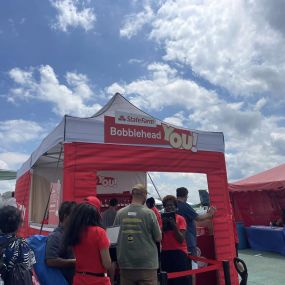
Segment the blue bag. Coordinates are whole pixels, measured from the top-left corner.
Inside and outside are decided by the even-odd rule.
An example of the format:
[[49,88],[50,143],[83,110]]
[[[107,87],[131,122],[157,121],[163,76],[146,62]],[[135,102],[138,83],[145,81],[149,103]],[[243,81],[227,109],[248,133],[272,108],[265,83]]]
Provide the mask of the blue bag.
[[41,285],[53,285],[57,284],[64,285],[68,285],[68,283],[59,269],[50,267],[46,265],[45,260],[46,244],[47,240],[47,236],[39,235],[34,235],[27,238],[27,241],[30,246],[33,250],[35,255],[36,260],[36,264],[34,264],[34,269],[38,279]]

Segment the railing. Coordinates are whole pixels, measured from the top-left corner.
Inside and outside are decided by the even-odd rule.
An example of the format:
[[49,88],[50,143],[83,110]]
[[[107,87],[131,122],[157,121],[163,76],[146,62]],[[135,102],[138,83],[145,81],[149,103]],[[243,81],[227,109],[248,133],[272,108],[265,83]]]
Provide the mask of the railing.
[[223,270],[224,274],[225,285],[231,285],[229,261],[219,261],[210,259],[202,258],[204,257],[191,256],[189,255],[188,257],[190,260],[199,261],[209,264],[208,266],[202,268],[186,270],[185,271],[173,272],[165,272],[161,271],[160,274],[160,284],[163,285],[167,285],[167,281],[168,279],[172,279],[182,277],[199,274],[211,271],[218,270]]

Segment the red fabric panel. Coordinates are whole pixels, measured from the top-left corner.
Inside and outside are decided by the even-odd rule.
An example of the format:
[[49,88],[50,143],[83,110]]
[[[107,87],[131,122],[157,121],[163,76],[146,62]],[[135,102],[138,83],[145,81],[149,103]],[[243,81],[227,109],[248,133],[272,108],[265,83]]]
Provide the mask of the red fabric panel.
[[268,190],[275,191],[284,190],[285,188],[285,164],[282,164],[282,165],[260,173],[242,180],[232,183],[229,184],[229,190],[235,192],[247,191]]
[[[230,213],[229,196],[224,153],[214,152],[199,151],[195,153],[188,150],[168,148],[151,147],[141,146],[130,146],[106,144],[69,143],[64,145],[64,200],[73,199],[80,196],[96,194],[96,176],[93,175],[97,170],[130,171],[147,171],[170,172],[182,172],[203,173],[208,174],[208,181],[210,197],[212,204],[218,207],[217,217],[214,218],[214,228],[216,252],[216,258],[220,260],[227,259],[231,260],[235,255],[234,239],[231,214]],[[237,285],[238,281],[236,272],[231,262],[232,285]],[[224,284],[223,272],[219,271],[220,285]]]
[[[224,168],[223,162],[224,153],[200,151],[195,153],[187,150],[168,148],[170,149],[157,147],[154,152],[154,147],[128,146],[105,144],[72,143],[73,144],[65,144],[65,169],[73,168],[76,166],[76,171],[87,171],[91,169],[96,170],[147,171],[176,172],[210,173],[213,171],[217,171]],[[66,150],[69,154],[71,151],[73,157],[66,157]]]
[[234,214],[237,222],[243,222],[246,226],[255,225],[269,225],[270,221],[276,220],[278,218],[282,217],[282,208],[285,208],[285,191],[278,192],[262,191],[256,191],[254,192],[241,192],[231,193],[233,204]]
[[[215,246],[216,258],[219,260],[230,260],[231,276],[231,280],[233,280],[233,284],[237,284],[237,274],[233,263],[233,259],[235,256],[235,242],[233,228],[233,220],[232,213],[229,196],[228,189],[227,177],[225,173],[222,172],[218,173],[207,174],[208,181],[208,185],[210,197],[211,204],[217,208],[217,211],[214,217],[213,221],[213,225]],[[220,284],[224,284],[223,274],[223,270],[219,270]],[[224,170],[225,168],[225,160],[224,162]]]
[[74,200],[80,202],[85,197],[89,196],[96,195],[96,170],[92,167],[81,169],[80,165],[77,162],[76,149],[75,144],[65,144],[64,147],[65,158],[64,161],[64,176],[63,187],[64,191],[63,192],[63,201],[69,200],[70,201]]
[[16,181],[15,196],[15,198],[19,208],[22,209],[23,213],[23,223],[18,232],[18,235],[24,237],[28,236],[29,234],[28,220],[29,218],[29,201],[30,195],[31,177],[31,173],[28,171],[23,175]]
[[[211,260],[215,259],[214,241],[213,236],[209,235],[200,235],[202,236],[197,236],[197,244],[201,251],[201,256],[207,259],[211,259]],[[202,274],[200,274],[196,275],[196,284],[199,285],[209,284],[213,285],[217,285],[217,273],[216,271],[213,271]]]

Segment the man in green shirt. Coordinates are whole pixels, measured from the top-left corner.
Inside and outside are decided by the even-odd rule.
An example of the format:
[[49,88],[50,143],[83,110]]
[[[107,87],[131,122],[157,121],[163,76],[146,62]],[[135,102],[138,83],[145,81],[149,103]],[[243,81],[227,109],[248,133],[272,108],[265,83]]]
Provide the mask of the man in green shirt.
[[144,282],[141,284],[150,285],[157,285],[158,256],[156,242],[161,242],[161,231],[154,212],[147,208],[144,204],[146,200],[147,194],[146,188],[141,184],[137,184],[132,189],[132,200],[131,204],[118,211],[115,220],[114,225],[120,225],[120,231],[118,239],[117,252],[118,262],[120,269],[120,279],[122,285],[133,285],[138,283],[136,282]]

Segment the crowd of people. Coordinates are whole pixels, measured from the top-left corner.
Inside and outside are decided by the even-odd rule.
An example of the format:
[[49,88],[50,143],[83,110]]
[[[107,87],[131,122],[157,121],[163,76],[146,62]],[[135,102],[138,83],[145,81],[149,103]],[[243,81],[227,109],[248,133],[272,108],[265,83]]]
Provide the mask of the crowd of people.
[[[153,285],[158,284],[157,274],[159,270],[167,272],[176,272],[191,269],[191,261],[187,254],[197,255],[196,246],[196,230],[195,221],[199,221],[212,218],[216,210],[211,206],[206,214],[198,215],[187,202],[188,190],[184,187],[177,188],[176,196],[168,195],[163,198],[164,213],[162,214],[155,208],[155,201],[152,197],[147,200],[147,191],[144,185],[138,184],[131,189],[132,201],[128,206],[117,210],[118,200],[111,198],[108,209],[101,213],[101,202],[96,196],[88,197],[80,203],[66,201],[61,204],[59,211],[59,226],[48,236],[46,244],[45,261],[47,267],[59,269],[69,285],[110,285],[115,283],[116,275],[120,275],[120,285],[133,285],[138,284]],[[5,246],[3,264],[7,264],[6,273],[2,272],[0,261],[0,275],[8,285],[9,274],[15,263],[21,263],[29,274],[31,280],[26,282],[32,282],[32,268],[35,261],[33,253],[24,239],[15,237],[21,222],[21,213],[17,208],[10,206],[5,206],[0,209],[0,248]],[[105,229],[111,226],[119,226],[119,232],[116,245],[111,245]],[[193,279],[189,276],[167,280],[169,285],[191,285]],[[33,283],[18,283],[18,285],[28,285]]]

